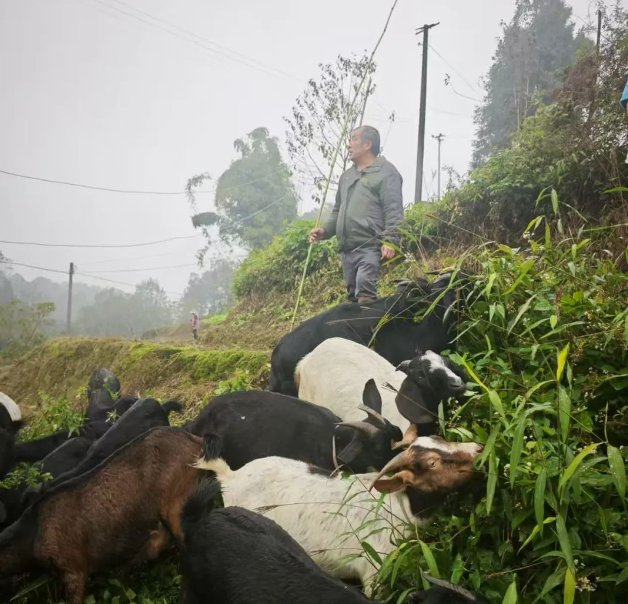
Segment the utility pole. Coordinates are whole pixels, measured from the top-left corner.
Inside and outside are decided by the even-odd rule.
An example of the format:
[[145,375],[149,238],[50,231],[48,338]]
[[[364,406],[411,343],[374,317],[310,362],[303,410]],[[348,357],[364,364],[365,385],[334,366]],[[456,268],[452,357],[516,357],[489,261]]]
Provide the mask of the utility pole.
[[67,334],[70,335],[71,331],[72,309],[72,299],[73,281],[73,277],[75,270],[75,266],[73,262],[70,262],[69,271],[68,301],[67,306]]
[[598,18],[597,40],[597,52],[599,55],[601,39],[602,19],[602,12],[599,8],[597,12]]
[[438,162],[437,183],[437,199],[440,200],[441,198],[441,144],[445,136],[445,135],[441,133],[438,135],[432,135],[432,137],[438,141]]
[[415,189],[415,203],[420,202],[422,197],[423,171],[424,155],[425,133],[426,103],[427,75],[428,43],[428,34],[430,29],[438,25],[438,22],[433,24],[425,24],[423,27],[416,30],[416,35],[423,33],[422,72],[421,77],[420,110],[416,174]]

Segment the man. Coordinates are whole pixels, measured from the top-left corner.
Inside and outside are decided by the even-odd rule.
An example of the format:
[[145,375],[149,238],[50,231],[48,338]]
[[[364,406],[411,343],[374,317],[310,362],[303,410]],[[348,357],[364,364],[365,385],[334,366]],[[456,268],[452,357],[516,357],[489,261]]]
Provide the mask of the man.
[[315,228],[310,233],[310,243],[337,236],[349,301],[362,303],[372,301],[377,297],[377,283],[381,268],[381,260],[389,260],[395,256],[395,250],[385,243],[399,244],[397,228],[403,217],[402,190],[402,178],[394,166],[383,157],[379,157],[380,149],[380,136],[378,131],[370,126],[362,126],[352,133],[349,149],[349,157],[354,165],[340,176],[334,209],[329,220],[322,228]]
[[627,81],[623,94],[621,98],[620,102],[624,109],[628,112],[628,81]]

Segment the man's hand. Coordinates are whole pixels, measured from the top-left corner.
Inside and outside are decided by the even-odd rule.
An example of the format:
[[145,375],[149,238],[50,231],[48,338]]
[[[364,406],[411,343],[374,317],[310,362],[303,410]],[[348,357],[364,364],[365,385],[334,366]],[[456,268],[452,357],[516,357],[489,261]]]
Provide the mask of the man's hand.
[[383,260],[387,260],[391,259],[396,255],[396,251],[392,248],[386,245],[382,245],[381,248],[381,257]]
[[310,243],[314,243],[321,240],[323,236],[325,233],[325,229],[321,228],[315,228],[310,231],[309,239]]

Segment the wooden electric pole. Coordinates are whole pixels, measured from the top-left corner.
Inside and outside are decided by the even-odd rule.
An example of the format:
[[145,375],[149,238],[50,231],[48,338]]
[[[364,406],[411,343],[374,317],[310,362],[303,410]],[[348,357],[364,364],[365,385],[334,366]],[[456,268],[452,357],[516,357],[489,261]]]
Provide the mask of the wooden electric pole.
[[75,270],[75,266],[73,262],[70,262],[69,271],[68,301],[67,306],[67,333],[69,336],[71,332],[72,310],[72,299],[73,281],[73,277]]
[[445,135],[441,133],[438,135],[432,135],[432,137],[438,141],[438,162],[437,183],[437,199],[440,200],[441,198],[441,144],[445,136]]
[[596,44],[598,53],[599,55],[601,40],[602,18],[602,12],[599,8],[597,12],[598,18],[597,40]]
[[428,34],[430,29],[438,25],[438,22],[433,24],[425,24],[423,27],[416,30],[416,34],[423,33],[422,70],[421,78],[420,109],[416,175],[415,188],[415,203],[420,202],[422,197],[423,171],[424,156],[425,134],[426,102],[427,76],[428,42]]

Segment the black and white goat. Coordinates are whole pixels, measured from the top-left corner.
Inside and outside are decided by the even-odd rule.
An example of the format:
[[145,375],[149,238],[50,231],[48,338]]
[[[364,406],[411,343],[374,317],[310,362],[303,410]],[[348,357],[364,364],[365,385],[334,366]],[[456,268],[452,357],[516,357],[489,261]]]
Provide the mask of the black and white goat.
[[[295,380],[298,385],[300,398],[328,408],[346,422],[359,420],[362,412],[358,408],[365,382],[371,377],[379,387],[381,398],[381,415],[405,434],[412,424],[422,426],[421,433],[425,435],[435,433],[439,403],[453,397],[458,397],[465,392],[467,376],[465,372],[440,355],[430,351],[419,354],[411,360],[404,361],[396,368],[383,357],[364,346],[343,338],[331,338],[321,344],[298,364],[295,373]],[[388,384],[396,391],[391,391]]]
[[400,430],[384,420],[377,412],[382,405],[374,382],[370,380],[363,388],[360,398],[362,402],[359,421],[341,423],[341,419],[328,409],[290,396],[264,391],[247,391],[224,394],[213,399],[201,412],[198,417],[184,427],[197,436],[215,435],[219,437],[222,445],[222,456],[232,469],[237,469],[256,459],[272,456],[289,458],[312,464],[331,471],[335,468],[334,447],[338,453],[337,458],[354,472],[364,472],[371,468],[381,469],[394,455],[390,444],[403,438]]
[[204,604],[214,602],[222,604],[275,604],[279,602],[306,604],[370,604],[369,600],[357,590],[345,585],[319,568],[296,541],[272,520],[240,507],[213,509],[213,501],[221,492],[220,484],[214,480],[206,480],[190,498],[185,506],[182,517],[182,528],[184,536],[184,582],[182,604]]
[[[200,468],[215,472],[222,488],[225,506],[238,506],[262,512],[277,523],[309,553],[320,567],[343,579],[359,579],[370,594],[373,571],[370,561],[363,557],[354,557],[350,554],[363,554],[362,540],[367,540],[376,552],[386,556],[394,550],[394,537],[403,535],[408,523],[423,524],[448,494],[465,484],[474,476],[473,462],[483,449],[479,444],[448,442],[437,436],[417,438],[414,443],[391,460],[379,473],[359,474],[344,480],[340,475],[330,479],[328,474],[305,463],[276,457],[258,459],[233,472],[221,458],[198,463]],[[373,488],[379,493],[386,494],[383,505],[378,505],[380,497],[370,493]],[[394,472],[390,478],[385,475]]]

